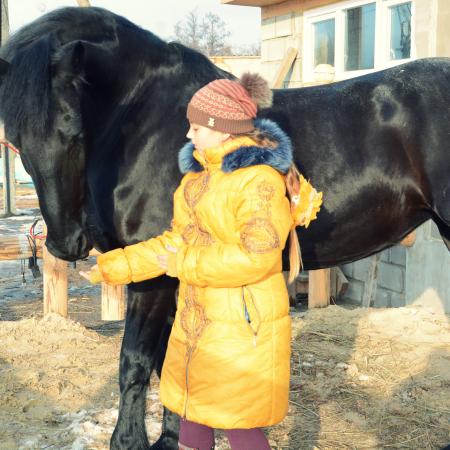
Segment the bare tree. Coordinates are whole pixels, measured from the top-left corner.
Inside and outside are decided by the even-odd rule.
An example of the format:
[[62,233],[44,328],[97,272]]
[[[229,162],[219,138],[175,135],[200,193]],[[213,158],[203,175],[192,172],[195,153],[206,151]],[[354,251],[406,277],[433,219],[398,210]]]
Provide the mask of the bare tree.
[[204,52],[203,41],[203,27],[197,11],[196,9],[190,11],[187,15],[186,19],[178,21],[174,27],[175,40],[187,46],[200,51]]
[[232,49],[233,51],[233,55],[240,56],[260,56],[261,52],[261,45],[259,42],[255,42],[251,44],[250,44],[235,46],[234,45]]
[[232,49],[227,43],[227,39],[231,34],[228,30],[224,21],[216,14],[209,12],[202,17],[195,8],[189,12],[185,20],[180,21],[175,25],[174,30],[175,35],[174,40],[202,52],[208,56],[232,54]]
[[226,44],[226,39],[232,34],[227,30],[225,22],[216,14],[210,12],[205,15],[202,24],[204,39],[204,44],[207,56],[223,55],[231,52],[230,46]]

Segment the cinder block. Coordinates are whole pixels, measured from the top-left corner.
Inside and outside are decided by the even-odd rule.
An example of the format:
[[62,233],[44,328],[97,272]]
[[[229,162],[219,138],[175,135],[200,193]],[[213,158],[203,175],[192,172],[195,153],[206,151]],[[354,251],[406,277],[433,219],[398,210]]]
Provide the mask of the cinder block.
[[261,64],[261,75],[270,83],[271,83],[277,72],[280,64],[280,61],[265,61],[265,62]]
[[405,296],[404,292],[403,294],[402,292],[401,294],[393,292],[391,295],[391,306],[394,307],[401,307],[406,305]]
[[285,14],[287,15],[278,16],[276,17],[275,26],[275,36],[277,37],[288,36],[292,35],[294,31],[293,28],[293,23],[292,14]]
[[340,267],[344,274],[348,277],[353,277],[353,271],[354,263],[348,263],[350,264],[345,264],[341,266]]
[[363,283],[357,280],[349,280],[349,286],[345,294],[345,297],[350,299],[359,303],[361,303],[363,294]]
[[278,37],[280,38],[276,38],[269,41],[268,50],[268,60],[282,60],[285,54],[287,48],[288,42],[288,38],[284,37]]
[[390,250],[390,261],[391,263],[405,267],[406,265],[406,248],[400,245],[399,245],[392,247]]
[[383,251],[382,250],[380,260],[384,262],[389,262],[389,249],[387,249]]
[[275,25],[276,21],[274,17],[262,20],[261,27],[261,37],[262,41],[273,38],[276,36]]
[[303,29],[302,27],[303,25],[303,16],[301,13],[295,12],[294,15],[294,33],[298,34],[302,33]]
[[269,40],[263,40],[261,43],[261,61],[263,65],[268,61],[268,54]]
[[399,293],[403,293],[405,288],[405,277],[404,268],[391,264],[380,262],[379,266],[378,283],[379,286],[386,288]]
[[354,265],[353,277],[358,280],[365,282],[367,279],[368,271],[371,264],[371,257],[367,258],[366,258],[356,261]]
[[390,306],[391,302],[391,292],[380,287],[377,287],[377,289],[374,301],[374,307],[384,308]]
[[291,79],[291,83],[296,82],[296,83],[300,83],[302,79],[302,60],[301,58],[297,58],[294,62],[293,67]]
[[430,221],[430,223],[429,236],[431,240],[436,240],[442,242],[442,238],[440,233],[439,230],[434,222]]

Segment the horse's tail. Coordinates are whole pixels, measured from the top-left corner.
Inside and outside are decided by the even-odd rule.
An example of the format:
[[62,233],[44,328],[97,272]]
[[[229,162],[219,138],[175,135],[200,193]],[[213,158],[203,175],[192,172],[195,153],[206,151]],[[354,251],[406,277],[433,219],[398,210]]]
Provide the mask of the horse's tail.
[[50,118],[50,82],[52,34],[46,34],[37,39],[30,42],[23,42],[19,32],[12,37],[0,51],[0,58],[6,60],[10,65],[0,80],[0,117],[3,121],[8,138],[13,141],[22,127],[27,126],[32,133],[40,137],[51,127]]

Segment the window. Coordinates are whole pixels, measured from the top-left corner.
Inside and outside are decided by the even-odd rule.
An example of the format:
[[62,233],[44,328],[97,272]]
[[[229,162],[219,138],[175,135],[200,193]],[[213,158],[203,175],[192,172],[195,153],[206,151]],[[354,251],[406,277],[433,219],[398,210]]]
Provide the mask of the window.
[[329,19],[314,23],[314,66],[321,64],[329,64],[334,66],[335,50],[335,19]]
[[401,63],[414,57],[414,28],[415,0],[342,0],[322,7],[306,10],[303,15],[303,81],[307,83],[315,81],[314,69],[320,64],[327,64],[333,66],[336,80],[348,78]]
[[400,4],[389,8],[390,12],[390,59],[394,60],[410,58],[411,48],[411,2]]
[[375,2],[359,7],[346,10],[346,14],[345,49],[344,58],[345,60],[345,71],[353,70],[370,69],[374,68],[375,34]]

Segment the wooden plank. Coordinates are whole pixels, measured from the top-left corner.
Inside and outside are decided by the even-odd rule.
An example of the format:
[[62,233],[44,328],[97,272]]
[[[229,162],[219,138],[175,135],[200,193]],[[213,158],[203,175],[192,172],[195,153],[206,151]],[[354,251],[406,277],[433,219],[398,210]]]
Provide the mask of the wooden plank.
[[298,50],[292,47],[289,47],[286,52],[284,56],[278,71],[273,80],[270,86],[274,89],[282,88],[283,83],[291,67],[297,56]]
[[283,1],[273,2],[276,4],[262,6],[261,11],[261,20],[284,15],[291,13],[301,13],[307,10],[319,7],[328,5],[336,2],[338,0],[287,0]]
[[313,270],[309,271],[309,285],[308,304],[308,308],[316,308],[325,307],[329,305],[330,297],[330,269],[320,269],[318,270]]
[[115,286],[102,283],[101,292],[101,320],[123,320],[125,317],[125,286]]
[[[15,153],[7,149],[4,145],[0,145],[3,176],[2,184],[3,190],[3,212],[6,216],[17,213],[16,206],[16,192],[15,169]],[[5,140],[5,132],[3,123],[0,123],[0,140]]]
[[67,318],[68,291],[67,268],[67,262],[59,259],[55,257],[48,251],[46,246],[43,247],[43,270],[44,310],[44,314],[55,313]]
[[364,291],[363,295],[362,306],[366,308],[370,307],[374,303],[376,292],[377,287],[378,269],[378,264],[381,257],[381,253],[377,253],[371,257],[369,268],[368,270],[366,282],[364,286]]
[[[25,235],[7,235],[5,236],[0,236],[0,260],[10,260],[25,259],[33,256],[30,245],[29,241]],[[36,240],[37,254],[37,258],[42,258],[42,254],[43,240]]]

